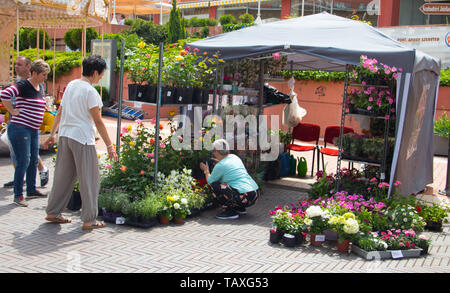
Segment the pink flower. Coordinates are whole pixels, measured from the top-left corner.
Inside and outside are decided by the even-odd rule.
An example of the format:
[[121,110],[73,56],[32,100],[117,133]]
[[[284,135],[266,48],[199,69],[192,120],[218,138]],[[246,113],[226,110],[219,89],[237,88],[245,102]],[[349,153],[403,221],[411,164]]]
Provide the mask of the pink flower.
[[154,163],[155,160],[153,159],[151,159],[151,163]]
[[389,115],[385,115],[385,120],[389,120],[390,116]]
[[403,184],[401,182],[397,180],[394,184],[394,186],[397,186]]
[[152,56],[149,54],[145,54],[145,57],[150,58]]
[[272,55],[275,60],[279,60],[280,58],[280,54],[278,51],[277,53],[273,53]]
[[136,119],[135,122],[137,124],[141,124],[142,122],[142,120],[140,119]]
[[111,169],[112,167],[112,166],[108,164],[108,165],[105,166],[105,169]]
[[186,49],[188,51],[192,48],[189,46],[187,46]]
[[368,110],[370,111],[372,108],[371,106],[368,106],[367,109]]
[[160,144],[160,148],[165,148],[165,144]]
[[120,169],[122,172],[125,172],[127,168],[126,166],[121,166]]
[[156,124],[156,118],[153,118],[149,121],[154,124],[155,122]]

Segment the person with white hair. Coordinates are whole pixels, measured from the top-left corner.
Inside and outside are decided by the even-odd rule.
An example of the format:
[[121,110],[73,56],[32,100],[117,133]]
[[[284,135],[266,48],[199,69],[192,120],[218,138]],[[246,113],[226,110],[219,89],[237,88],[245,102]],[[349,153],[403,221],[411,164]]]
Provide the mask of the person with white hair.
[[213,189],[213,196],[218,203],[222,205],[224,211],[216,215],[216,218],[225,220],[230,219],[237,219],[241,215],[247,214],[246,208],[254,204],[258,198],[260,193],[258,185],[256,183],[248,173],[243,163],[239,157],[230,153],[228,141],[222,139],[214,141],[212,151],[213,155],[217,161],[211,173],[210,172],[208,164],[200,163],[200,168],[204,173],[207,181]]

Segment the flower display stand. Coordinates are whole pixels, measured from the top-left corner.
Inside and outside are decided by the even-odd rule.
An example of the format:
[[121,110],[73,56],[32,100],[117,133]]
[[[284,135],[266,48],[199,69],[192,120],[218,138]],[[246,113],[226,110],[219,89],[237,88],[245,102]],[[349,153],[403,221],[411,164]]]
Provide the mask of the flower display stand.
[[355,245],[351,245],[351,251],[364,259],[369,260],[395,259],[409,258],[413,258],[420,257],[422,249],[399,250],[374,251],[366,251],[359,247]]

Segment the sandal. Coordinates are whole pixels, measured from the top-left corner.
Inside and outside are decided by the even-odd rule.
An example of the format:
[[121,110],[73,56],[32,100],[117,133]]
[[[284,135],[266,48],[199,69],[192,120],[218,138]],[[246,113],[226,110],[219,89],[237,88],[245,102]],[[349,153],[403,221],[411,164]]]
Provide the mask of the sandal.
[[90,225],[84,225],[82,226],[82,230],[90,230],[95,229],[102,228],[106,227],[106,224],[103,222],[96,222]]
[[63,217],[63,216],[52,217],[48,217],[48,216],[44,219],[50,222],[56,223],[60,223],[62,224],[67,223],[71,223],[72,221],[71,219]]

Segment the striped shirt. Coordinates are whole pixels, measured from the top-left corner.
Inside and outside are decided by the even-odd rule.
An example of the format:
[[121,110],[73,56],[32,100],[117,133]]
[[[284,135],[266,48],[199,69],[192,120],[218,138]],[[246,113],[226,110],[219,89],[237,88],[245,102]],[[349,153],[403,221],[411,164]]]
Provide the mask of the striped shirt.
[[46,103],[41,91],[37,91],[28,80],[22,80],[0,92],[0,98],[5,101],[10,101],[15,97],[16,107],[20,112],[20,114],[11,118],[10,122],[12,123],[19,124],[34,129],[38,130],[42,124]]

